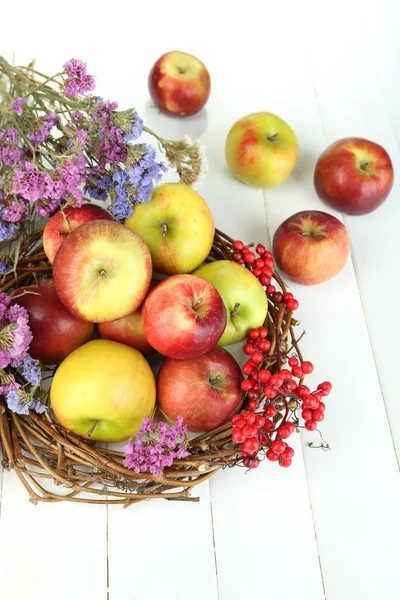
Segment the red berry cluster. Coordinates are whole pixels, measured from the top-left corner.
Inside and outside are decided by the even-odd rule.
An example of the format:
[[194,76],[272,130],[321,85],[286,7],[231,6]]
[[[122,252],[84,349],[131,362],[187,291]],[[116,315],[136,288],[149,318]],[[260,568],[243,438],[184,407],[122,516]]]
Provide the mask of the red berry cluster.
[[264,245],[259,244],[255,247],[256,253],[252,251],[239,240],[235,240],[232,245],[232,259],[239,264],[245,264],[259,280],[261,284],[266,290],[267,294],[270,294],[276,303],[284,302],[290,311],[295,311],[299,306],[298,301],[294,298],[292,293],[288,292],[283,294],[275,289],[277,288],[270,283],[273,275],[274,261],[271,251],[267,251]]
[[[260,462],[259,454],[264,452],[268,460],[276,462],[283,467],[290,467],[295,452],[286,441],[294,432],[299,425],[298,410],[304,420],[304,427],[311,432],[324,417],[325,405],[322,398],[330,394],[332,386],[330,382],[320,383],[315,391],[311,391],[303,382],[304,377],[313,372],[315,366],[309,361],[301,361],[296,357],[287,357],[287,368],[282,368],[275,374],[265,367],[274,358],[270,356],[271,344],[267,338],[268,332],[266,326],[249,330],[247,339],[243,349],[248,358],[242,368],[245,379],[241,382],[241,386],[246,395],[248,409],[232,417],[232,439],[242,445],[243,464],[250,468],[256,468]],[[232,257],[238,264],[246,264],[271,296],[275,303],[284,302],[289,310],[294,312],[298,307],[298,302],[290,292],[280,293],[270,283],[273,272],[274,261],[271,254],[260,244],[255,247],[260,259],[240,241],[235,241],[232,245],[233,250]],[[280,354],[280,360],[285,358],[285,354]]]

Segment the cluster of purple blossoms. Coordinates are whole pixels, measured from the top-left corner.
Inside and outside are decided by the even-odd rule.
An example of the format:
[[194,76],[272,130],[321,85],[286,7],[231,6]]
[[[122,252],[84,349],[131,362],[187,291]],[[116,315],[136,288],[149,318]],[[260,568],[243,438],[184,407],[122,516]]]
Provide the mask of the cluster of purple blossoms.
[[[29,356],[28,349],[33,337],[28,324],[28,314],[26,309],[16,304],[10,306],[10,297],[4,293],[0,293],[0,336],[1,342],[0,359],[0,376],[4,376],[1,371],[9,367],[20,368],[22,374],[28,383],[35,387],[40,385],[42,375],[38,361]],[[30,409],[40,413],[46,411],[46,406],[39,400],[23,391],[20,384],[16,382],[14,376],[8,373],[8,378],[0,384],[0,393],[5,394],[8,407],[13,411],[19,414],[28,414]]]
[[0,162],[7,166],[12,166],[18,163],[21,159],[23,155],[23,150],[20,148],[18,146],[20,140],[18,132],[16,128],[11,128],[6,131],[0,133]]
[[10,306],[10,297],[5,293],[0,293],[0,337],[2,341],[0,352],[0,369],[4,369],[9,366],[14,367],[19,367],[28,355],[28,349],[33,337],[28,324],[28,314],[26,309],[16,304]]
[[40,127],[34,132],[28,134],[28,138],[32,144],[38,145],[44,142],[49,136],[52,128],[59,123],[59,117],[56,113],[52,112],[43,117],[40,121]]
[[95,131],[95,139],[93,142],[93,152],[96,157],[98,163],[97,172],[104,172],[107,165],[116,165],[120,163],[124,163],[127,157],[127,150],[123,132],[112,120],[112,114],[118,107],[117,102],[103,101],[99,98],[99,102],[95,107],[92,118]]
[[2,242],[11,240],[17,236],[18,232],[18,226],[13,222],[6,222],[2,219],[5,219],[4,215],[5,207],[0,201],[0,243]]
[[65,88],[65,94],[68,96],[74,96],[94,90],[95,86],[95,81],[93,77],[87,74],[87,65],[82,61],[75,59],[69,59],[63,66],[65,72],[67,73],[68,77]]
[[21,97],[16,97],[13,101],[11,105],[11,110],[17,114],[19,116],[21,116],[23,112],[24,107],[26,104],[26,99]]
[[174,458],[186,458],[190,453],[186,450],[187,432],[187,428],[183,423],[183,418],[179,415],[175,423],[171,426],[164,422],[156,424],[148,418],[143,419],[140,429],[135,436],[124,448],[125,457],[124,462],[124,466],[133,470],[138,473],[147,471],[154,475],[158,475],[162,473],[163,469],[172,465]]
[[134,210],[133,205],[141,203],[148,203],[151,199],[153,188],[153,182],[158,182],[162,177],[162,173],[167,171],[167,167],[162,163],[156,162],[156,151],[152,146],[146,145],[141,159],[128,170],[117,170],[114,172],[113,179],[116,196],[110,207],[111,212],[119,219],[129,218],[133,214]]
[[136,140],[142,135],[143,129],[143,120],[135,112],[135,117],[133,122],[132,125],[131,131],[127,134],[124,137],[125,142],[135,141]]

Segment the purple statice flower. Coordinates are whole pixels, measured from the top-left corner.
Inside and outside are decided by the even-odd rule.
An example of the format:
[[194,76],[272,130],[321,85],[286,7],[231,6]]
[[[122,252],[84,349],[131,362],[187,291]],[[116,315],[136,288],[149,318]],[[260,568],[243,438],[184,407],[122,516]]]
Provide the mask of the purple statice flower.
[[23,112],[23,109],[26,103],[26,99],[21,97],[16,97],[18,98],[15,98],[11,105],[11,110],[14,112],[19,116],[21,116]]
[[74,96],[78,94],[83,94],[86,92],[94,90],[95,86],[95,81],[93,77],[87,74],[87,65],[82,61],[75,59],[71,59],[62,65],[68,76],[68,77],[65,89],[65,94],[68,96]]
[[14,376],[12,375],[9,383],[5,384],[0,384],[0,395],[4,395],[9,392],[18,390],[21,386],[20,384],[16,382]]
[[9,204],[5,205],[1,215],[3,220],[12,223],[17,223],[21,222],[24,223],[30,221],[30,216],[27,205],[23,201],[12,200]]
[[124,137],[125,142],[134,141],[139,138],[142,134],[143,130],[143,121],[136,113],[132,124],[132,128],[130,133],[126,134]]
[[11,268],[9,264],[8,264],[2,260],[0,260],[0,274],[4,274],[8,272]]
[[128,192],[126,186],[129,181],[128,173],[124,170],[116,170],[113,175],[114,187],[117,195],[110,207],[110,211],[116,218],[121,220],[130,217],[133,213],[133,209],[128,198]]
[[18,146],[20,140],[18,132],[16,128],[11,128],[6,131],[0,133],[0,161],[7,166],[12,166],[18,163],[21,159],[23,155],[23,150],[20,148]]
[[68,158],[62,166],[58,169],[58,173],[61,177],[62,184],[57,191],[49,194],[50,198],[59,199],[63,196],[71,196],[75,201],[75,205],[78,206],[82,203],[83,197],[83,193],[81,187],[86,181],[86,159],[83,153],[77,153],[74,158],[75,159]]
[[17,414],[24,415],[29,415],[29,410],[35,410],[38,414],[42,413],[46,410],[46,406],[41,402],[38,399],[34,398],[26,402],[22,402],[20,396],[17,391],[14,390],[7,392],[6,397],[7,405],[9,409]]
[[49,137],[52,127],[58,124],[59,120],[59,116],[53,112],[44,116],[41,120],[41,125],[39,129],[32,133],[27,136],[31,143],[38,145],[42,143]]
[[9,296],[4,293],[0,293],[0,332],[9,326],[8,333],[10,338],[4,348],[0,352],[0,369],[3,369],[10,365],[13,367],[19,367],[27,355],[27,351],[33,338],[31,331],[28,324],[28,314],[26,309],[16,304],[9,306]]
[[136,435],[132,438],[124,448],[125,458],[123,463],[125,467],[132,469],[137,473],[144,472],[149,472],[154,475],[158,475],[162,473],[164,468],[172,465],[174,458],[186,458],[190,453],[186,450],[187,434],[187,428],[183,423],[182,417],[178,417],[174,425],[169,425],[164,422],[157,424],[147,418],[143,420],[140,428]]
[[7,241],[15,238],[18,233],[18,226],[13,223],[8,223],[3,221],[3,215],[5,208],[4,204],[0,203],[0,242]]
[[136,204],[149,202],[151,198],[153,189],[153,181],[157,182],[161,180],[163,172],[167,172],[167,167],[162,163],[156,162],[156,151],[152,146],[146,145],[145,148],[145,152],[141,160],[128,170],[129,180],[132,185],[136,188],[136,196],[133,203]]
[[86,140],[88,133],[86,130],[82,129],[77,129],[75,132],[75,136],[77,141],[85,148],[87,143],[87,140]]
[[35,201],[39,199],[48,197],[48,192],[52,185],[52,180],[49,174],[44,171],[38,171],[34,163],[25,162],[21,168],[14,169],[14,176],[12,182],[12,191],[14,194],[18,194],[28,201]]
[[125,162],[127,155],[127,150],[123,132],[119,127],[115,125],[112,119],[112,114],[119,105],[115,102],[111,102],[108,100],[99,102],[95,105],[92,116],[94,132],[96,136],[91,146],[91,151],[96,158],[103,172],[107,164],[117,165]]
[[34,359],[28,355],[23,361],[21,366],[22,374],[26,380],[34,386],[39,386],[41,381],[41,375],[42,377],[41,371],[38,360]]
[[51,216],[59,207],[59,201],[56,199],[46,200],[48,199],[39,199],[35,204],[34,209],[36,213],[43,217]]

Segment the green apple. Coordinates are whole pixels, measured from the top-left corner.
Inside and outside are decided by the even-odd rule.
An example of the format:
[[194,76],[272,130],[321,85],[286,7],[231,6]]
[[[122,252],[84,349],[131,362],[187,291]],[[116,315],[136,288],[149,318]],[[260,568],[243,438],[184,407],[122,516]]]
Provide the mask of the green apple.
[[249,329],[261,327],[264,323],[268,310],[268,300],[264,289],[255,276],[247,269],[230,260],[222,260],[206,264],[197,269],[192,274],[203,278],[213,285],[219,293],[227,311],[227,324],[224,332],[218,343],[221,346],[230,345],[244,340],[247,336]]
[[271,113],[265,112],[251,114],[239,120],[233,125],[226,138],[225,151],[227,163],[233,174],[241,181],[251,186],[263,188],[271,188],[280,184],[291,172],[296,162],[298,153],[298,144],[297,139],[291,127],[279,117]]

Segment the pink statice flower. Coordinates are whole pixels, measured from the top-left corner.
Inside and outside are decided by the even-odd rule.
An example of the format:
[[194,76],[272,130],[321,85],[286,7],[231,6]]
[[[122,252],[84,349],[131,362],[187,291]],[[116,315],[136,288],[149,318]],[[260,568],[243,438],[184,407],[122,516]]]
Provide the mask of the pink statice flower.
[[16,304],[10,306],[10,299],[8,295],[4,293],[0,293],[0,337],[2,337],[2,348],[0,351],[0,369],[4,369],[9,366],[15,367],[19,367],[28,354],[28,349],[33,337],[28,322],[28,313],[26,309]]
[[68,96],[74,96],[78,94],[83,94],[86,92],[94,90],[95,86],[95,81],[93,77],[87,74],[87,65],[82,61],[72,58],[63,65],[63,67],[68,76],[65,89],[65,94]]
[[162,422],[156,424],[152,420],[147,418],[143,419],[140,429],[124,448],[125,458],[123,463],[125,467],[132,469],[137,473],[144,472],[149,472],[154,475],[158,475],[162,473],[164,468],[172,465],[174,458],[186,458],[190,453],[186,450],[187,440],[187,427],[183,423],[183,418],[178,416],[176,422],[172,425]]
[[18,98],[15,98],[11,105],[11,110],[17,114],[19,116],[21,116],[23,112],[24,107],[26,104],[26,99],[21,97],[16,97]]
[[32,144],[38,145],[44,142],[49,136],[52,128],[59,123],[59,117],[56,113],[52,112],[46,115],[41,119],[41,123],[39,129],[31,133],[27,136]]

